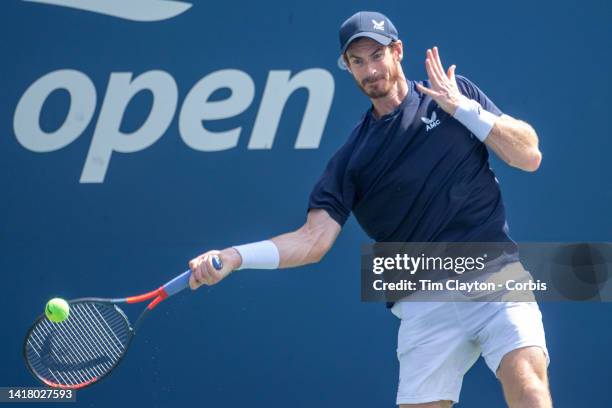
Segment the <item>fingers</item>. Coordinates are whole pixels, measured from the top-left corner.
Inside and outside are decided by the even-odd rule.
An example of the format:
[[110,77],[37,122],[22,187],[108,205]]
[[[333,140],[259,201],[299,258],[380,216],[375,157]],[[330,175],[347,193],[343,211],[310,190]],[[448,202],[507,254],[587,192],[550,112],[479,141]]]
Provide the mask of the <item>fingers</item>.
[[438,93],[418,83],[417,82],[416,86],[419,91],[428,95],[432,97],[432,98],[438,96]]
[[425,64],[430,83],[429,88],[417,83],[417,89],[421,92],[429,96],[445,111],[450,114],[454,114],[457,107],[457,101],[461,95],[456,82],[455,74],[456,66],[452,65],[447,72],[444,71],[440,57],[438,48],[433,46],[433,49],[427,49],[426,54],[426,59]]
[[196,289],[200,286],[205,284],[211,286],[223,279],[224,275],[221,270],[216,269],[213,264],[213,257],[218,256],[219,252],[215,250],[207,252],[193,259],[189,263],[189,267],[192,273],[191,274],[189,282],[191,289]]
[[196,258],[190,262],[190,267],[192,271],[191,277],[194,282],[194,289],[204,284],[211,285],[212,281],[210,277],[207,272],[205,258],[206,260],[206,253]]
[[194,290],[198,288],[201,285],[197,282],[196,281],[192,271],[192,274],[190,275],[189,282],[190,289]]
[[200,256],[191,260],[188,265],[190,270],[191,270],[191,274],[189,280],[190,289],[195,290],[204,283],[201,279],[201,272],[199,271],[200,259],[199,261]]
[[445,76],[444,70],[439,53],[438,46],[433,46],[434,65],[437,71],[440,76]]
[[452,83],[456,83],[455,73],[456,67],[456,65],[451,65],[448,70],[448,77]]
[[447,82],[449,80],[454,83],[454,76],[452,80],[450,76],[450,70],[448,74],[444,72],[440,57],[438,48],[433,46],[433,49],[428,49],[426,52],[426,66],[427,72],[431,82],[434,87],[443,87]]
[[427,50],[427,57],[425,63],[427,73],[430,81],[433,87],[436,88],[440,87],[442,83],[442,79],[434,67],[433,57],[430,50]]

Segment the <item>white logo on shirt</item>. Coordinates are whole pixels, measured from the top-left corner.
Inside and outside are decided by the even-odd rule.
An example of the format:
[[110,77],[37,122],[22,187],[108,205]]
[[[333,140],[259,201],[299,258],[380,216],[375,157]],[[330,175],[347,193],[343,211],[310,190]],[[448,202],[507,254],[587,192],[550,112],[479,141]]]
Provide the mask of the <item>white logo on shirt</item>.
[[427,126],[426,125],[426,130],[427,132],[436,127],[441,123],[439,119],[437,119],[437,115],[435,111],[433,111],[430,118],[425,117],[421,117],[421,119]]
[[371,20],[373,24],[373,29],[378,30],[384,31],[384,25],[385,21],[383,20],[382,20],[379,22],[378,22],[373,19]]

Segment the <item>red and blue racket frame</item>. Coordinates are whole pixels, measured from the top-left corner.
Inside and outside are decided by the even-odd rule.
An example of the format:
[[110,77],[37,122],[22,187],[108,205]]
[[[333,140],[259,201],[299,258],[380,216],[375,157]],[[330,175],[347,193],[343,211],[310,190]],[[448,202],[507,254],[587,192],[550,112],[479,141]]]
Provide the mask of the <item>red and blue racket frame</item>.
[[[153,291],[138,295],[122,298],[101,298],[93,297],[76,299],[68,301],[71,309],[84,305],[104,305],[109,307],[110,312],[122,317],[125,324],[125,343],[123,349],[116,357],[116,361],[102,375],[74,384],[62,384],[41,375],[31,362],[31,345],[29,341],[35,329],[44,324],[51,328],[44,313],[39,316],[29,330],[24,340],[23,353],[26,365],[33,376],[48,386],[56,388],[73,389],[83,388],[97,382],[111,373],[123,359],[130,344],[145,316],[163,301],[189,287],[189,279],[192,271],[187,270]],[[132,326],[127,316],[117,305],[122,304],[133,304],[147,301],[151,300],[136,320]],[[215,269],[220,270],[223,266],[219,258],[216,256],[211,260]]]

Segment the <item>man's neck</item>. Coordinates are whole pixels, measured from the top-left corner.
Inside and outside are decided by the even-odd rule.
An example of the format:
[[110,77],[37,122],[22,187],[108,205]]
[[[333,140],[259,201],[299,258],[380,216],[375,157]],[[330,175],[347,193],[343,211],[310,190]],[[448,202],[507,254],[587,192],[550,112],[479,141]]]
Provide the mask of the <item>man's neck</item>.
[[408,95],[409,91],[408,85],[406,79],[402,76],[397,82],[393,89],[389,93],[388,95],[383,98],[371,99],[374,115],[377,119],[395,110]]

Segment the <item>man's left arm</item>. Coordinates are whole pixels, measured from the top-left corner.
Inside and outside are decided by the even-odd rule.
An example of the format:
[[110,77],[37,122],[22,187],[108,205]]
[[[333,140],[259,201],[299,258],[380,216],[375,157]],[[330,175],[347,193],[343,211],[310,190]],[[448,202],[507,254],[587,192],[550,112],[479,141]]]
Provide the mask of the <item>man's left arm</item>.
[[489,147],[503,160],[511,166],[530,172],[536,171],[539,167],[542,159],[542,155],[538,147],[538,137],[535,131],[528,123],[514,118],[505,114],[503,114],[495,119],[494,124],[484,142]]
[[[500,158],[513,167],[532,172],[538,169],[542,159],[542,155],[538,147],[538,138],[536,132],[529,124],[505,114],[498,116],[488,111],[476,101],[463,95],[459,89],[455,75],[456,66],[452,65],[446,73],[442,65],[437,47],[427,51],[425,65],[431,87],[429,88],[417,84],[418,90],[432,97],[441,108],[467,127],[476,137],[492,149]],[[501,113],[494,105],[490,103],[497,112]]]

